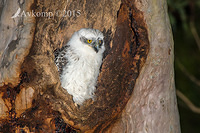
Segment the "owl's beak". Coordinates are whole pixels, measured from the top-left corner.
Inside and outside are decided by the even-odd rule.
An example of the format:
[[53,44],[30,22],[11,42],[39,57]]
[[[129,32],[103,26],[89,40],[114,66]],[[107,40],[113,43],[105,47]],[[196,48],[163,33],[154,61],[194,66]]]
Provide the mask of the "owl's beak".
[[98,52],[101,48],[103,44],[103,40],[98,39],[93,43],[92,47],[95,51],[97,54]]
[[98,52],[100,48],[99,49],[99,44],[95,42],[94,46],[93,44],[93,49],[94,49],[97,54]]
[[98,42],[98,41],[95,41],[92,46],[92,47],[95,51],[97,54],[100,48],[100,46]]

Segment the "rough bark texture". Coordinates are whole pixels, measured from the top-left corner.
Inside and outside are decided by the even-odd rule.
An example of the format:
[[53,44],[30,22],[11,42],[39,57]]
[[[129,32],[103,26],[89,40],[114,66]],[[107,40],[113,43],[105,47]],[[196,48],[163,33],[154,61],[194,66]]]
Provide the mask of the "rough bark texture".
[[141,71],[134,88],[134,91],[121,116],[117,123],[115,123],[113,127],[108,130],[108,132],[116,133],[119,132],[123,133],[127,132],[140,133],[181,133],[180,129],[179,116],[177,107],[177,103],[175,90],[174,77],[174,65],[173,67],[174,59],[174,47],[172,33],[170,24],[169,19],[167,13],[167,5],[166,1],[154,0],[143,0],[135,2],[136,8],[143,12],[145,21],[147,25],[148,35],[149,33],[150,50],[146,61],[144,66]]
[[[165,5],[167,4],[157,0],[152,1],[108,0],[107,1],[101,0],[96,1],[82,0],[60,0],[55,2],[54,0],[21,0],[17,1],[13,0],[5,1],[0,2],[0,14],[1,18],[0,33],[1,42],[0,49],[0,110],[0,132],[56,132],[54,131],[64,132],[158,132],[180,132],[177,107],[176,103],[173,72],[173,43]],[[106,49],[100,75],[99,75],[95,101],[87,100],[84,105],[79,107],[75,106],[70,95],[61,87],[57,70],[53,61],[54,59],[53,50],[64,46],[74,32],[85,27],[89,27],[98,29],[104,32]],[[11,18],[20,7],[21,11],[30,12],[52,12],[54,16],[27,16],[23,15],[15,18]]]

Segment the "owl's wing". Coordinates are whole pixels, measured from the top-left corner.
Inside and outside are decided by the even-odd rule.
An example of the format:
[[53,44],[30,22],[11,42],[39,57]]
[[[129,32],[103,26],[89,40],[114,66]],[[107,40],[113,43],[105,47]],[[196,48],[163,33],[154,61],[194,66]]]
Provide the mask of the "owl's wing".
[[67,44],[66,46],[65,46],[60,49],[56,49],[54,52],[55,57],[54,61],[58,69],[59,74],[61,74],[63,70],[63,69],[66,65],[68,61],[66,57],[65,56],[66,53],[69,47]]

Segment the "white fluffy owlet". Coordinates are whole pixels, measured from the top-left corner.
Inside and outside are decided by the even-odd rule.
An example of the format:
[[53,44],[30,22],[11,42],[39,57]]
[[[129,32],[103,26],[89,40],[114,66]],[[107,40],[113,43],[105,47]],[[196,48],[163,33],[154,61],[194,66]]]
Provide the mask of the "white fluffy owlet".
[[65,89],[66,89],[69,94],[73,96],[73,101],[78,104],[80,105],[87,99],[93,98],[94,97],[94,93],[96,89],[96,84],[99,73],[99,70],[102,63],[103,52],[105,51],[104,42],[103,37],[104,39],[103,33],[98,30],[95,29],[83,28],[73,34],[67,45],[60,49],[55,52],[55,62],[57,66],[58,70],[60,74],[61,86]]

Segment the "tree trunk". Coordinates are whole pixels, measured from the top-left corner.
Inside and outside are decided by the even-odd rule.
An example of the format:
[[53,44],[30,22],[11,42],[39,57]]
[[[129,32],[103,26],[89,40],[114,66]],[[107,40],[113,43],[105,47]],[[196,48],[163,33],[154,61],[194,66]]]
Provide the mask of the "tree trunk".
[[[57,1],[51,0],[21,0],[17,1],[13,0],[4,0],[0,2],[0,39],[1,39],[0,52],[0,132],[89,132],[111,132],[109,133],[132,132],[136,133],[141,132],[155,133],[164,132],[180,132],[179,121],[176,99],[174,81],[173,56],[173,43],[170,25],[167,14],[167,7],[166,1],[158,0],[144,0],[138,1],[122,0],[108,1],[100,0],[96,1],[82,0],[61,0]],[[59,75],[56,67],[54,63],[54,50],[63,47],[74,32],[84,27],[89,27],[103,31],[104,35],[106,49],[102,66],[98,81],[95,101],[91,100],[87,100],[83,105],[79,107],[74,104],[72,97],[60,85]]]

